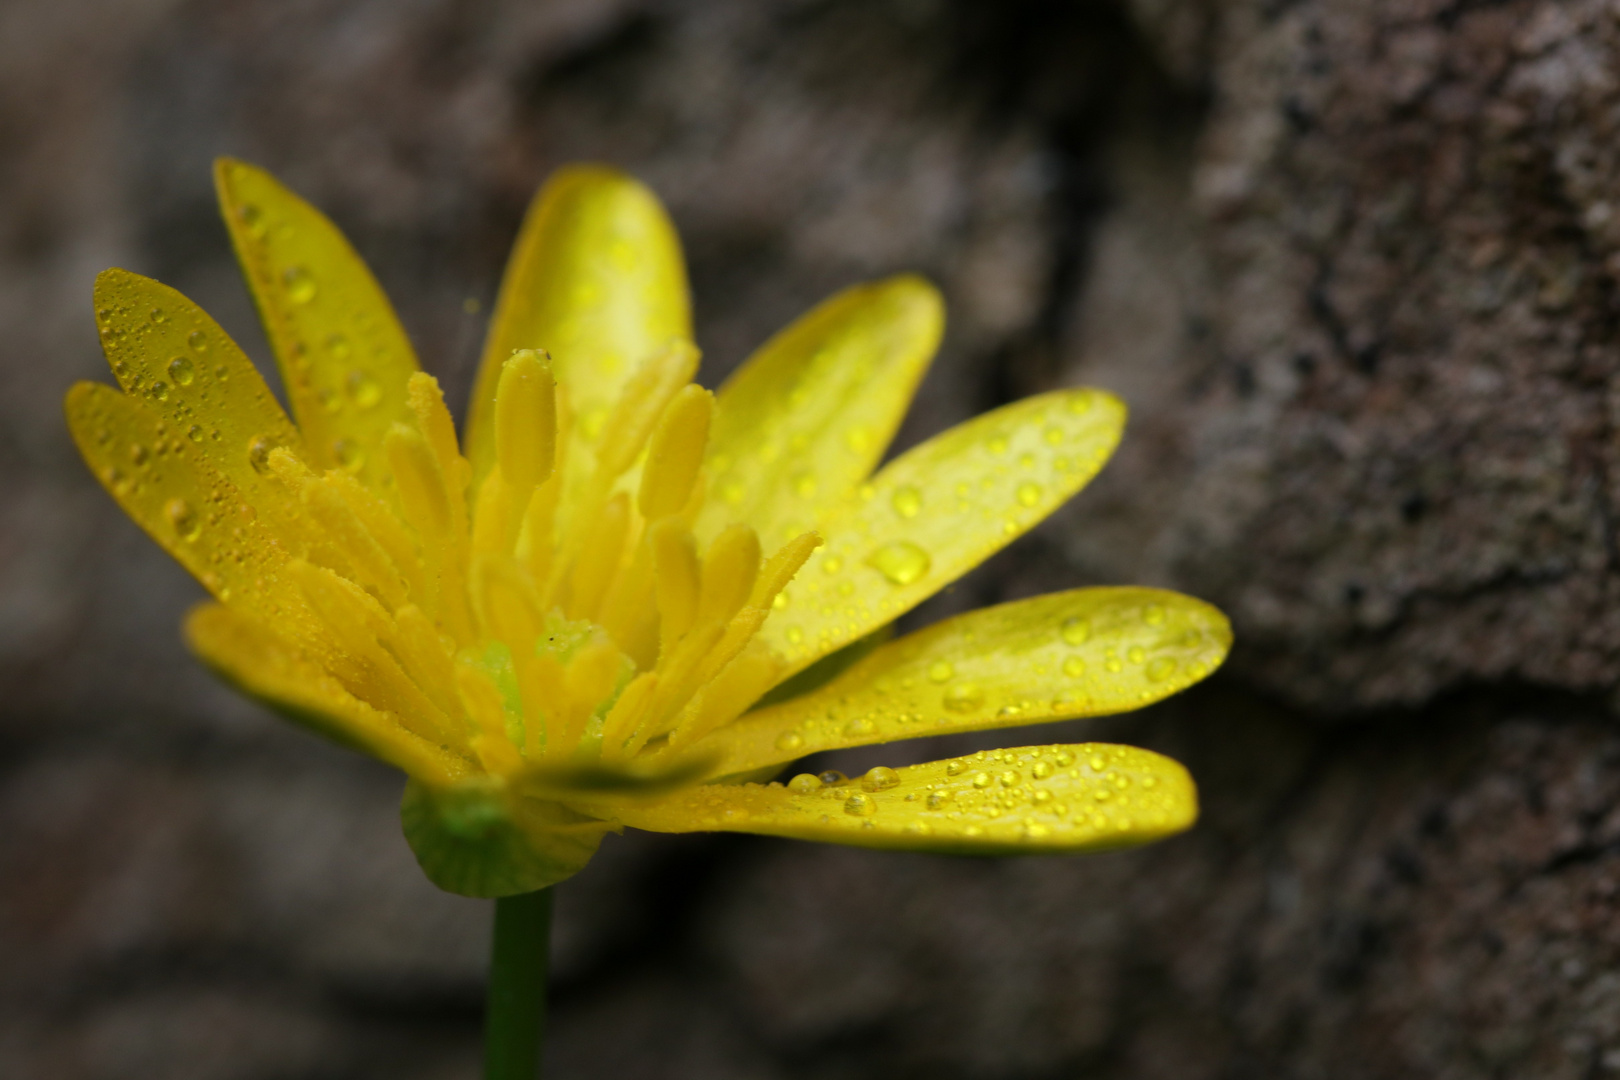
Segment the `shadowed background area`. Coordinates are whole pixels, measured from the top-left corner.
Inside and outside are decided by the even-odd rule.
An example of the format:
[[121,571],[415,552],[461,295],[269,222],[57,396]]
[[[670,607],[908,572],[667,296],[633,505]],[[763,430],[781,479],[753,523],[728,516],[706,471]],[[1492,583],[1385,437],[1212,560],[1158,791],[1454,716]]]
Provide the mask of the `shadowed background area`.
[[[688,247],[705,382],[714,385],[772,330],[843,284],[912,268],[939,282],[950,306],[946,344],[901,435],[901,446],[1017,396],[1081,382],[1116,390],[1134,410],[1123,450],[1098,481],[1055,518],[912,619],[1088,582],[1170,585],[1217,603],[1235,619],[1239,648],[1212,684],[1147,713],[995,740],[1117,739],[1173,753],[1200,779],[1206,812],[1196,831],[1149,850],[1087,859],[992,861],[877,854],[741,837],[612,837],[586,872],[560,889],[551,1076],[564,1077],[846,1078],[1597,1077],[1620,1073],[1620,748],[1611,695],[1620,678],[1620,440],[1619,25],[1601,0],[1009,0],[10,0],[0,23],[0,1076],[57,1080],[475,1077],[489,905],[438,894],[420,875],[397,829],[398,777],[291,729],[216,685],[180,648],[177,623],[202,592],[99,492],[67,438],[58,403],[74,378],[105,378],[89,302],[94,273],[112,264],[163,279],[205,306],[262,362],[267,353],[213,206],[208,163],[227,153],[267,166],[339,221],[389,290],[427,366],[462,403],[504,258],[530,193],[557,164],[593,158],[634,171],[665,199]],[[963,740],[827,759],[848,770],[948,755],[977,744]]]

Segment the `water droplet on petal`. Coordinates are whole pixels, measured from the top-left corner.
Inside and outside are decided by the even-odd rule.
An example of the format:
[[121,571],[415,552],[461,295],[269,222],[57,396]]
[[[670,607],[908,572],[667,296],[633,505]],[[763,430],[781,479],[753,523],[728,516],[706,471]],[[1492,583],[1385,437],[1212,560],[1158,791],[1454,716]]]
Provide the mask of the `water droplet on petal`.
[[168,317],[165,311],[160,308],[152,308],[149,314],[150,320],[155,324],[162,324],[166,322]]
[[956,759],[949,762],[946,767],[946,771],[948,775],[953,776],[959,775],[966,770],[967,766],[966,762],[960,759]]
[[973,787],[977,789],[984,789],[990,787],[993,781],[989,773],[981,771],[975,774],[972,780]]
[[903,485],[895,490],[891,498],[892,506],[901,517],[908,519],[915,518],[922,508],[923,500],[922,494],[916,487],[909,485]]
[[257,436],[249,443],[248,452],[249,463],[256,473],[265,474],[269,471],[269,456],[275,445],[266,436]]
[[891,768],[882,766],[876,766],[868,771],[862,779],[861,784],[863,790],[867,792],[877,792],[891,789],[901,784],[901,778],[897,771]]
[[194,442],[201,442],[204,434],[203,429],[198,425],[191,425],[187,431],[187,435],[190,440]]
[[1077,617],[1068,619],[1062,624],[1061,633],[1064,642],[1072,646],[1077,646],[1085,643],[1090,638],[1090,625],[1087,619]]
[[1127,653],[1127,659],[1134,664],[1142,664],[1146,658],[1145,650],[1139,646],[1132,646]]
[[172,498],[165,505],[165,514],[176,533],[181,539],[190,542],[196,540],[201,530],[200,522],[195,511],[183,498]]
[[844,804],[844,813],[855,816],[864,817],[874,815],[877,809],[877,801],[870,795],[862,793],[856,793],[848,798]]
[[1014,770],[1007,770],[1001,774],[1000,781],[1003,787],[1011,788],[1017,785],[1021,778],[1019,773]]
[[949,689],[944,695],[943,704],[949,710],[959,712],[971,712],[983,703],[983,691],[973,683],[964,683]]
[[843,735],[850,737],[859,737],[869,735],[875,730],[874,722],[868,717],[859,717],[850,720],[843,728]]
[[1147,675],[1150,680],[1157,682],[1162,681],[1174,673],[1177,665],[1174,659],[1166,657],[1161,657],[1148,664]]
[[1062,666],[1063,673],[1072,678],[1079,678],[1085,674],[1086,666],[1084,660],[1077,656],[1071,656],[1065,660]]
[[1166,609],[1160,604],[1151,604],[1145,610],[1143,616],[1144,621],[1149,625],[1156,626],[1162,625],[1166,619]]
[[188,386],[193,383],[195,376],[195,369],[192,361],[183,356],[173,358],[168,367],[169,374],[174,383],[180,386]]
[[953,665],[949,661],[939,660],[931,664],[928,670],[928,676],[934,683],[943,683],[949,681],[955,673]]
[[1042,490],[1039,485],[1031,482],[1027,482],[1020,485],[1015,493],[1018,501],[1023,507],[1033,507],[1041,501]]
[[901,586],[911,584],[925,575],[931,567],[931,560],[927,552],[912,542],[903,540],[887,544],[871,554],[866,561],[868,565],[879,571],[891,584]]
[[152,383],[148,390],[148,394],[154,399],[160,402],[168,400],[169,394],[169,388],[167,384],[162,381],[157,381]]
[[801,735],[796,732],[789,731],[779,735],[775,742],[775,746],[779,750],[790,752],[799,750],[803,745],[804,741]]
[[260,208],[253,204],[247,203],[241,206],[238,212],[238,216],[247,232],[254,238],[263,238],[267,231],[268,224]]
[[846,775],[837,770],[828,770],[819,774],[820,781],[825,785],[831,786],[846,783],[848,779]]
[[929,809],[938,809],[952,798],[953,793],[950,791],[935,791],[927,795],[926,804]]
[[357,369],[350,372],[346,378],[345,389],[350,399],[362,410],[371,408],[377,405],[381,397],[381,389],[377,380],[366,371]]
[[310,303],[316,297],[317,287],[315,279],[308,269],[302,266],[293,266],[286,269],[283,274],[283,283],[289,300],[295,304],[302,305]]
[[356,472],[363,466],[365,459],[364,453],[359,444],[353,440],[345,438],[339,438],[333,443],[332,450],[334,458],[340,467],[351,472]]
[[340,333],[332,333],[326,340],[326,347],[329,354],[334,360],[342,361],[347,359],[352,354],[352,348],[346,336]]
[[819,790],[823,783],[817,775],[802,773],[793,777],[787,785],[790,790],[800,794],[806,794]]
[[205,334],[200,330],[195,330],[189,334],[187,340],[189,345],[192,350],[198,353],[205,353],[208,349],[208,342]]
[[1032,775],[1037,779],[1044,779],[1052,775],[1054,767],[1051,762],[1042,760],[1035,763],[1032,769]]

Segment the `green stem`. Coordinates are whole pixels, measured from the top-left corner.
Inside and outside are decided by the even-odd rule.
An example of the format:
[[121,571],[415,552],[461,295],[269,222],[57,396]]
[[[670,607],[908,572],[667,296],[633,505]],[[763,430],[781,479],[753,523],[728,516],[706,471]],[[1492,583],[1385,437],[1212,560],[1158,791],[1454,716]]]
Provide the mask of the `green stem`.
[[536,1080],[539,1074],[545,1022],[552,898],[549,888],[540,891],[497,899],[496,904],[485,1026],[485,1080]]

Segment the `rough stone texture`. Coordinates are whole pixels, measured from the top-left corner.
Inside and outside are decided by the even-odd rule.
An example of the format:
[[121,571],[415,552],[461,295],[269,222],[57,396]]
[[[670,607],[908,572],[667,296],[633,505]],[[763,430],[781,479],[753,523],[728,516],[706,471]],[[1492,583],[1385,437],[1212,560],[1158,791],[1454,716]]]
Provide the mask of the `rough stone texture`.
[[[199,591],[94,488],[64,435],[57,402],[71,379],[104,377],[89,313],[89,282],[107,264],[158,275],[204,303],[259,357],[265,352],[212,207],[208,159],[229,152],[269,165],[333,214],[377,268],[430,367],[464,397],[489,300],[527,195],[560,162],[593,156],[632,168],[665,196],[688,244],[707,380],[720,378],[769,332],[837,286],[905,268],[930,273],[948,293],[951,331],[901,442],[1025,393],[1084,380],[1120,391],[1135,415],[1124,449],[1089,493],[917,617],[1091,580],[1169,584],[1217,601],[1235,617],[1241,647],[1216,683],[1149,713],[1035,736],[1116,738],[1173,752],[1201,779],[1206,815],[1194,833],[1142,852],[1083,860],[949,861],[729,838],[622,837],[560,894],[553,1076],[658,1077],[1585,1078],[1620,1072],[1620,743],[1608,697],[1620,674],[1620,618],[1611,616],[1620,201],[1615,195],[1620,16],[1599,0],[1094,0],[479,0],[24,0],[0,6],[0,773],[0,1077],[74,1079],[475,1076],[487,906],[438,894],[418,874],[395,824],[396,777],[284,727],[212,683],[180,650],[175,626]],[[959,741],[845,756],[845,769],[973,749]]]

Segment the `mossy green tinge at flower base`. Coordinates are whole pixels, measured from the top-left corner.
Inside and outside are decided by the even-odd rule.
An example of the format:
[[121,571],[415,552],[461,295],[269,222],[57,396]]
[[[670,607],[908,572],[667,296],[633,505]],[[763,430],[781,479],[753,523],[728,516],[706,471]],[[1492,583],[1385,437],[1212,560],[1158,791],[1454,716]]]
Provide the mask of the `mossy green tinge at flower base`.
[[67,418],[86,461],[125,510],[213,594],[186,621],[189,646],[228,681],[310,727],[405,771],[404,832],[429,878],[452,893],[500,897],[541,889],[582,869],[608,830],[737,831],[875,847],[994,854],[1079,852],[1142,844],[1186,829],[1196,818],[1196,788],[1180,764],[1140,748],[1094,744],[1024,747],[843,778],[779,774],[810,752],[1131,710],[1169,696],[1212,672],[1230,648],[1228,621],[1208,604],[1171,592],[1135,587],[1078,589],[975,611],[877,645],[882,628],[1035,525],[1097,474],[1120,438],[1126,410],[1112,394],[1083,388],[1043,394],[978,417],[878,466],[943,332],[942,300],[927,282],[905,275],[841,291],[768,341],[714,394],[698,386],[683,255],[665,211],[643,185],[606,167],[561,169],[534,199],[506,273],[462,437],[373,276],[329,220],[260,169],[227,159],[215,171],[224,216],[280,368],[291,420],[241,350],[204,311],[170,288],[120,269],[102,273],[94,290],[101,340],[120,389],[82,382],[67,395]]

